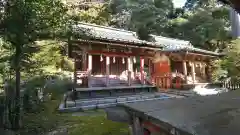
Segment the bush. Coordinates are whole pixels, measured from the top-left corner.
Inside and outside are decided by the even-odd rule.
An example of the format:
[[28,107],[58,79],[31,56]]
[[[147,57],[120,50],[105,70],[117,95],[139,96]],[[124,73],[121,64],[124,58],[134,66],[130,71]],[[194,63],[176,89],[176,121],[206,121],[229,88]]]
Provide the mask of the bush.
[[24,87],[23,106],[26,112],[34,112],[39,111],[40,108],[41,110],[41,102],[44,101],[48,100],[49,96],[51,99],[52,100],[57,99],[61,99],[63,94],[66,92],[69,85],[72,85],[72,83],[70,79],[63,75],[45,75],[41,76],[35,77],[25,83]]
[[44,91],[46,94],[50,94],[51,98],[51,100],[53,100],[62,98],[62,96],[68,89],[69,85],[73,85],[73,83],[67,79],[57,79],[52,82],[48,83],[44,89]]
[[65,116],[63,115],[62,117],[60,114],[56,113],[56,108],[58,107],[59,103],[58,101],[47,101],[49,102],[42,103],[41,108],[42,109],[37,112],[25,113],[23,117],[23,123],[24,123],[23,127],[20,131],[20,135],[37,135],[45,133],[51,131],[55,129],[60,125],[64,124],[65,122],[64,123]]
[[4,102],[4,96],[2,95],[0,95],[0,128],[4,127],[3,126],[4,110],[4,105],[5,107]]

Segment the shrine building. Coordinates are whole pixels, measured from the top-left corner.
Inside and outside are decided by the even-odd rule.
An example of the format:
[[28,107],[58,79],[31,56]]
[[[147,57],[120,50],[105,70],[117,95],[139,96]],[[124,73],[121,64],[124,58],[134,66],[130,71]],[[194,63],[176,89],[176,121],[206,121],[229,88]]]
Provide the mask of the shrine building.
[[196,48],[188,41],[181,40],[154,35],[151,35],[154,42],[145,41],[138,38],[135,32],[129,31],[108,27],[84,23],[80,23],[74,27],[74,33],[79,34],[81,38],[69,38],[68,46],[69,57],[74,60],[74,81],[77,87],[102,87],[129,86],[150,85],[157,86],[161,88],[166,88],[181,87],[182,85],[189,84],[206,83],[211,81],[211,68],[210,64],[211,60],[218,58],[221,54],[214,52]]

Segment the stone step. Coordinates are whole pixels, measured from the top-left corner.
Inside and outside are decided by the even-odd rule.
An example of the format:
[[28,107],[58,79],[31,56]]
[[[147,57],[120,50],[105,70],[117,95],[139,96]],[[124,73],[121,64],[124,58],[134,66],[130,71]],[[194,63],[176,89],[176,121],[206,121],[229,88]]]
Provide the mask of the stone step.
[[127,103],[131,103],[145,101],[161,100],[172,98],[173,97],[158,97],[160,98],[155,98],[143,99],[127,101],[121,101],[113,103],[107,103],[99,104],[95,104],[80,106],[69,106],[66,108],[64,109],[67,110],[83,110],[81,111],[96,109],[101,109],[110,107],[114,107],[118,104]]
[[[101,107],[114,106],[119,103],[136,102],[148,100],[156,100],[160,99],[169,98],[169,97],[165,95],[153,94],[147,94],[145,95],[135,95],[129,96],[117,97],[101,98],[85,100],[76,100],[76,105],[77,107],[86,108],[84,107],[88,108]],[[75,103],[72,101],[68,101],[67,103],[67,107],[75,107]]]
[[[93,98],[100,98],[114,96],[120,96],[129,95],[133,95],[141,93],[152,93],[157,91],[157,88],[153,87],[151,88],[142,88],[130,89],[132,88],[126,89],[120,89],[122,88],[116,89],[103,90],[99,91],[101,90],[91,91],[93,90],[85,91],[79,91],[78,94],[78,98],[84,99]],[[115,85],[114,85],[114,87],[119,87]]]

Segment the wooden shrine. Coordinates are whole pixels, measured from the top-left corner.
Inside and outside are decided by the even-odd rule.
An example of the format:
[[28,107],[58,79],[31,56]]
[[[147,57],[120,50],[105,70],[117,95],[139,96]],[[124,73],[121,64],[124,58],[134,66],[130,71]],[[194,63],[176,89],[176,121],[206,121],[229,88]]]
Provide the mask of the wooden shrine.
[[195,48],[187,41],[178,40],[159,36],[151,35],[155,38],[156,42],[151,42],[139,40],[134,32],[107,27],[82,23],[75,27],[75,32],[87,32],[91,38],[85,39],[73,39],[69,40],[69,56],[73,59],[75,64],[74,79],[75,84],[79,87],[101,87],[147,85],[157,85],[163,88],[170,88],[174,84],[178,87],[177,85],[186,84],[203,83],[209,81],[211,77],[209,73],[211,69],[208,65],[211,59],[221,56],[217,53]]

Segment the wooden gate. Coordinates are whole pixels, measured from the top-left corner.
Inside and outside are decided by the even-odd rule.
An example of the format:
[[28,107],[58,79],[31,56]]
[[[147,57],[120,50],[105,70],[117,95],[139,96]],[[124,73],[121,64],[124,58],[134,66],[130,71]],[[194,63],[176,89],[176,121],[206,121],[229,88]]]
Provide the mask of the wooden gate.
[[171,87],[172,77],[169,75],[166,75],[162,76],[158,76],[154,77],[154,81],[156,86],[163,89],[170,89]]
[[[154,80],[153,81],[156,86],[162,89],[180,89],[182,86],[183,82],[180,76],[178,76],[178,75],[173,78],[172,74],[170,73],[171,74],[167,74],[162,76],[158,76],[154,77]],[[174,78],[174,83],[173,81]]]

